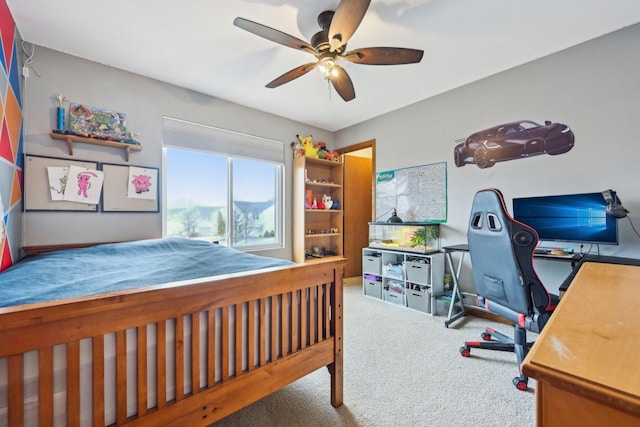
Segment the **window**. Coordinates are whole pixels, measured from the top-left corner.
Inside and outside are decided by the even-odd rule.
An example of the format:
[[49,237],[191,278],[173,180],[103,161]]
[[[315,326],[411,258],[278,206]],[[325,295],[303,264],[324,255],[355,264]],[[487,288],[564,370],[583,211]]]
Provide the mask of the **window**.
[[[217,241],[224,245],[246,250],[283,247],[283,163],[248,157],[238,151],[240,144],[236,141],[226,147],[232,153],[220,153],[227,143],[226,137],[239,137],[237,133],[226,134],[223,130],[192,124],[188,125],[199,134],[196,142],[192,135],[170,122],[165,117],[164,124],[165,189],[164,236],[176,236]],[[264,139],[244,135],[243,144],[258,143],[264,145]],[[272,148],[281,149],[284,156],[283,143],[266,140],[273,144]],[[178,122],[180,127],[185,127],[187,122]]]

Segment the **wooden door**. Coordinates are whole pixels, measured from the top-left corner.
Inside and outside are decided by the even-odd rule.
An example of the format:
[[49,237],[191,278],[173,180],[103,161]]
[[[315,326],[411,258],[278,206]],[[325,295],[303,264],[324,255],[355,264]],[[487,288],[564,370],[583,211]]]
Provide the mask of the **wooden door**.
[[362,276],[362,249],[368,246],[368,222],[372,221],[372,187],[373,165],[372,158],[346,154],[344,158],[344,180],[343,191],[344,229],[343,233],[344,241],[344,255],[348,260],[345,270],[345,277]]

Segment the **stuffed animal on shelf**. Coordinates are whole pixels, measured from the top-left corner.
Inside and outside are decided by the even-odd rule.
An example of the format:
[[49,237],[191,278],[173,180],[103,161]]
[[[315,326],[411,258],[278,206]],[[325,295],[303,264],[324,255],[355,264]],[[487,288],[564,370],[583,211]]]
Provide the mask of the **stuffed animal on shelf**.
[[321,159],[326,159],[327,157],[328,151],[326,147],[326,143],[324,142],[318,142],[314,145],[318,153],[318,157]]
[[291,145],[293,152],[293,157],[296,158],[301,157],[305,155],[305,150],[301,142],[299,141],[295,141],[291,143]]
[[312,135],[304,137],[300,135],[296,135],[302,145],[306,157],[315,158],[319,158],[318,155],[317,149],[314,147]]
[[317,142],[315,145],[317,149],[318,155],[319,158],[329,160],[333,160],[337,161],[339,156],[338,152],[333,151],[333,152],[329,151],[326,147],[326,143],[324,142]]
[[339,153],[335,151],[331,151],[333,152],[327,152],[327,157],[325,157],[329,160],[335,161],[339,161]]

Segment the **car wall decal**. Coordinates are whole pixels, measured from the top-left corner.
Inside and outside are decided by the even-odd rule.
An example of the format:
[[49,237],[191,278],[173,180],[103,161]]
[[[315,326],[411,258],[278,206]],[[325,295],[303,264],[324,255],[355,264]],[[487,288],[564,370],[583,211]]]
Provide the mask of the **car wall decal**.
[[571,150],[574,146],[575,136],[568,125],[547,121],[542,125],[530,120],[522,120],[496,126],[473,133],[468,138],[455,141],[460,143],[454,147],[454,163],[458,168],[469,164],[474,164],[483,169],[493,166],[497,162],[518,159],[543,154],[556,155],[563,154]]

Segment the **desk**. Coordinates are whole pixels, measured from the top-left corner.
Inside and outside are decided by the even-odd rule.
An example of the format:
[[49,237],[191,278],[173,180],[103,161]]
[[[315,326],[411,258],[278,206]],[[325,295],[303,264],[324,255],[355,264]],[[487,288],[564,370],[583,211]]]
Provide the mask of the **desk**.
[[591,262],[612,264],[631,265],[640,266],[640,259],[639,259],[603,255],[588,254],[581,254],[574,256],[574,263],[572,263],[572,271],[569,275],[563,282],[559,288],[559,293],[561,297],[567,290],[577,273],[585,262]]
[[[469,252],[469,248],[468,244],[459,244],[457,245],[446,246],[442,248],[450,271],[452,275],[454,286],[451,300],[445,325],[447,327],[453,322],[461,317],[466,316],[467,311],[464,305],[462,295],[459,286],[459,280],[461,268],[465,257],[465,254]],[[574,254],[568,255],[534,254],[534,257],[549,260],[571,262],[577,262]],[[454,266],[453,253],[459,253],[460,255],[457,266]],[[454,306],[459,303],[459,310],[453,315]],[[458,302],[456,302],[456,295],[458,298]]]
[[[454,285],[452,293],[451,300],[448,311],[448,316],[444,323],[446,328],[453,322],[461,317],[466,316],[467,312],[459,285],[459,280],[461,268],[464,260],[465,254],[469,252],[468,244],[460,244],[458,245],[446,246],[442,248],[450,271],[451,272]],[[457,267],[454,267],[453,253],[457,251],[460,255],[458,262]],[[453,314],[454,307],[458,302],[460,310],[457,313]]]
[[640,305],[640,267],[635,266],[585,262],[581,268],[523,363],[523,372],[536,380],[536,406],[538,426],[553,426],[582,425],[640,426],[640,380],[638,356],[640,349],[640,323],[637,310]]

